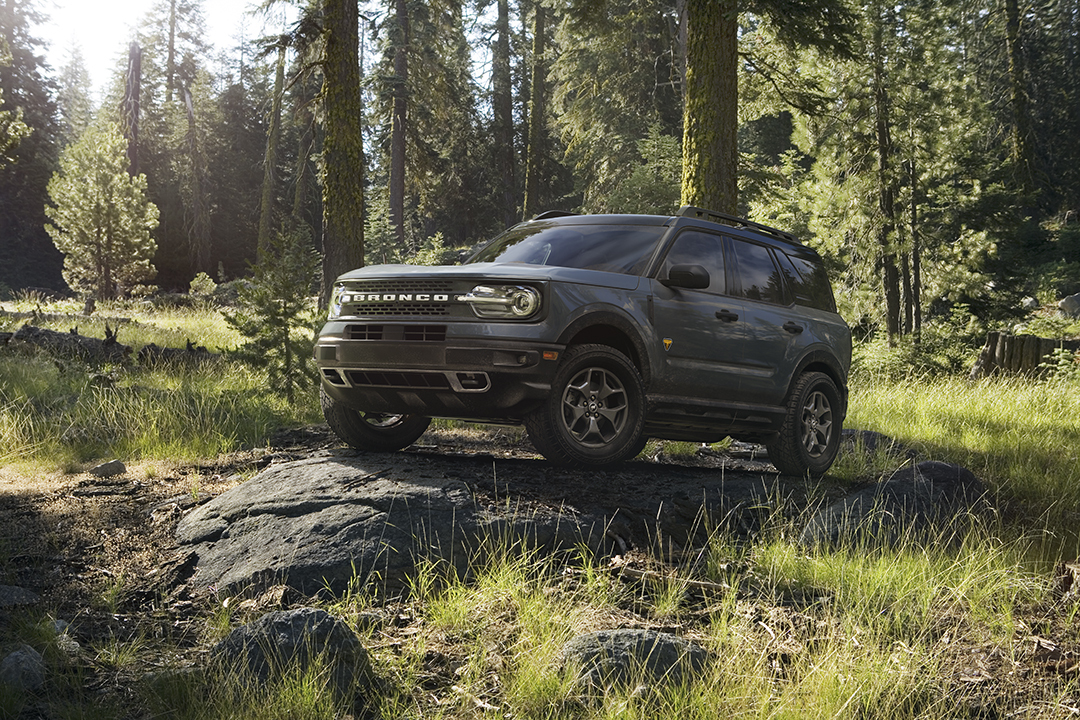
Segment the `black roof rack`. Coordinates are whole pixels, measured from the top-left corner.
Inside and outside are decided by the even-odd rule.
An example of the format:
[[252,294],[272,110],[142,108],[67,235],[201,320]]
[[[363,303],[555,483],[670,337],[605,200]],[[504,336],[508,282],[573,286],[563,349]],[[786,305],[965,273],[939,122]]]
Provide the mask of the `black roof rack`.
[[557,210],[548,210],[537,215],[531,220],[543,220],[562,217],[573,216],[577,215],[579,213]]
[[799,243],[796,237],[784,231],[729,214],[686,205],[680,208],[676,214],[680,216],[698,218],[726,224],[731,224],[735,227],[747,227],[783,240],[794,243]]

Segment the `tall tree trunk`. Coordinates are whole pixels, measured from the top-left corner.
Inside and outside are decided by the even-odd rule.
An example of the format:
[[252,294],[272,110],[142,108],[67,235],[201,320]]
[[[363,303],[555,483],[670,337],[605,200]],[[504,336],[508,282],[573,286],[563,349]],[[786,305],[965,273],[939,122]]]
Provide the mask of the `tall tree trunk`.
[[122,109],[123,130],[128,142],[129,173],[134,177],[140,173],[139,153],[139,127],[141,83],[141,47],[133,41],[129,46],[129,55]]
[[264,173],[261,196],[260,218],[257,245],[257,261],[262,261],[265,251],[268,246],[273,218],[273,208],[275,193],[275,169],[280,132],[282,99],[284,82],[286,51],[286,38],[280,38],[276,70],[264,161]]
[[176,71],[175,56],[176,25],[177,21],[176,8],[176,0],[170,0],[169,8],[168,31],[168,41],[166,63],[166,93],[165,100],[167,105],[172,103]]
[[684,96],[684,120],[682,186],[682,203],[733,214],[738,211],[737,184],[738,162],[737,134],[738,118],[738,8],[735,0],[687,0],[686,61]]
[[357,0],[324,0],[324,30],[325,44],[323,70],[323,119],[325,130],[322,167],[323,219],[322,306],[328,302],[333,283],[338,275],[364,264],[364,204],[363,191],[365,172],[361,123],[357,122],[362,110],[360,87],[358,16]]
[[1011,106],[1013,113],[1013,125],[1011,137],[1012,158],[1020,187],[1025,193],[1030,193],[1034,188],[1032,153],[1030,142],[1030,120],[1025,82],[1025,66],[1022,42],[1020,38],[1020,14],[1017,0],[1005,0],[1006,20],[1006,35]]
[[921,234],[919,224],[919,180],[918,167],[914,157],[915,145],[913,136],[912,141],[913,156],[909,166],[911,193],[909,218],[910,222],[911,246],[911,282],[913,321],[912,330],[915,344],[919,344],[921,340],[922,319],[921,296]]
[[189,87],[182,87],[182,92],[188,120],[187,142],[190,165],[190,206],[187,211],[189,217],[187,230],[190,256],[194,273],[204,272],[210,274],[210,254],[211,236],[208,197],[208,175],[205,157],[196,122],[192,95]]
[[514,145],[513,108],[510,45],[509,0],[498,0],[498,14],[496,26],[496,37],[493,49],[493,95],[495,158],[498,174],[503,186],[501,202],[504,227],[508,227],[518,220],[516,197],[516,167]]
[[892,161],[892,150],[889,100],[884,55],[882,18],[878,17],[873,30],[873,74],[876,136],[877,144],[879,209],[881,216],[878,238],[881,256],[881,266],[886,309],[886,328],[889,346],[895,346],[900,330],[900,288],[895,245],[896,222],[895,217],[895,180],[891,165]]
[[529,112],[528,143],[526,163],[525,193],[523,207],[523,218],[530,218],[540,212],[540,190],[541,168],[545,151],[546,129],[546,44],[545,9],[542,3],[538,2],[534,4],[533,42]]
[[390,222],[394,230],[399,250],[404,251],[405,245],[405,183],[408,107],[408,59],[410,36],[408,5],[407,0],[395,0],[395,23],[390,41],[394,44],[394,67],[391,142],[391,157],[389,177],[389,204]]

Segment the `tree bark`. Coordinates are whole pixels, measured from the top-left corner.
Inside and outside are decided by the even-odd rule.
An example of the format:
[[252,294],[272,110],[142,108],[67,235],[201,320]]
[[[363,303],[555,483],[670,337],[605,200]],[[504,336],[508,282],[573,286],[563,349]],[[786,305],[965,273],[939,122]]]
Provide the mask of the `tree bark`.
[[177,23],[176,8],[176,0],[170,0],[169,5],[168,30],[168,39],[166,63],[166,92],[165,101],[167,105],[172,103],[176,69],[175,58],[176,23]]
[[1032,192],[1034,184],[1033,174],[1032,151],[1030,145],[1030,121],[1025,83],[1025,66],[1022,42],[1020,38],[1020,17],[1018,0],[1005,0],[1006,20],[1006,36],[1011,104],[1014,118],[1011,139],[1012,157],[1020,186],[1025,193]]
[[281,38],[279,46],[271,109],[267,134],[267,144],[264,159],[264,174],[261,192],[260,217],[257,244],[257,261],[262,262],[269,241],[272,221],[276,179],[275,169],[280,132],[282,99],[284,82],[286,51],[285,38]]
[[129,47],[129,55],[122,110],[123,130],[128,142],[129,173],[133,177],[138,175],[140,171],[139,154],[139,131],[141,80],[141,60],[142,54],[141,47],[133,41]]
[[889,346],[895,346],[900,330],[900,280],[898,271],[894,236],[896,231],[895,210],[895,181],[891,165],[893,151],[891,137],[890,111],[884,57],[882,21],[878,20],[873,31],[873,72],[876,140],[877,144],[879,209],[881,216],[878,235],[886,310],[886,328]]
[[686,61],[684,96],[684,114],[682,203],[733,214],[738,210],[737,185],[738,161],[737,135],[738,117],[738,10],[736,0],[687,0]]
[[540,181],[542,160],[545,148],[546,126],[546,84],[545,80],[546,70],[545,56],[546,46],[545,10],[542,3],[536,2],[534,8],[533,41],[529,117],[528,140],[523,217],[527,219],[534,216],[540,211]]
[[390,222],[395,234],[399,250],[405,250],[405,180],[407,141],[408,101],[408,58],[410,37],[408,7],[408,0],[395,0],[395,23],[390,41],[394,43],[394,66],[391,140],[391,156],[389,176],[389,204]]
[[493,49],[493,94],[495,157],[498,174],[503,185],[501,202],[504,227],[508,227],[518,220],[516,197],[516,182],[514,142],[512,83],[511,71],[509,5],[508,0],[498,0],[498,14],[496,26],[496,39]]
[[363,189],[365,172],[361,123],[357,120],[361,117],[360,73],[358,51],[358,10],[356,0],[324,0],[324,23],[325,49],[322,86],[324,135],[322,169],[323,221],[322,305],[328,302],[333,283],[338,275],[363,265],[364,251],[364,206]]

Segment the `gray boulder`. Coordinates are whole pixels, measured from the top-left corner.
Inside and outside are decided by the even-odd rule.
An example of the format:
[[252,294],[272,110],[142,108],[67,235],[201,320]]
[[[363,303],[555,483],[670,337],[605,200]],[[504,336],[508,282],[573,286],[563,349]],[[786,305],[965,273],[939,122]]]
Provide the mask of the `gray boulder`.
[[1061,313],[1074,318],[1080,317],[1080,293],[1068,296],[1062,299],[1058,303],[1058,308]]
[[1036,298],[1028,296],[1021,299],[1021,308],[1026,311],[1030,312],[1040,308],[1040,303]]
[[642,629],[615,629],[595,632],[575,637],[564,645],[561,656],[564,667],[575,669],[580,684],[597,688],[641,683],[648,684],[671,682],[678,684],[690,682],[704,671],[708,658],[708,652],[699,646],[675,635]]
[[122,461],[115,459],[99,465],[89,470],[89,474],[98,477],[106,478],[124,474],[126,471],[126,467]]
[[6,656],[0,663],[0,684],[6,685],[18,691],[29,692],[39,691],[45,685],[45,664],[41,654],[28,645],[20,645],[17,649]]
[[987,489],[984,483],[963,467],[939,461],[927,461],[897,470],[887,479],[844,497],[812,516],[801,534],[801,541],[806,545],[832,544],[844,541],[863,540],[894,544],[909,539],[925,539],[929,533],[937,539],[949,539],[949,531],[960,529],[965,521],[987,500]]
[[34,593],[21,587],[16,586],[0,585],[0,608],[34,605],[40,602],[40,597]]
[[197,554],[197,568],[192,583],[230,593],[261,591],[274,584],[285,584],[309,596],[325,590],[340,594],[347,590],[351,582],[372,583],[376,589],[398,590],[405,587],[418,559],[442,559],[463,572],[480,547],[490,539],[548,549],[573,548],[582,543],[592,546],[602,538],[602,527],[573,513],[539,505],[526,507],[523,502],[478,502],[465,482],[447,474],[445,463],[399,454],[351,457],[316,457],[274,466],[189,513],[178,524],[177,539],[183,549]]
[[211,657],[218,666],[238,675],[241,681],[252,680],[262,684],[276,681],[292,672],[304,672],[317,663],[316,667],[325,674],[325,682],[341,697],[352,698],[369,685],[373,677],[368,656],[355,633],[342,621],[319,609],[302,608],[294,610],[274,612],[233,631],[212,649]]

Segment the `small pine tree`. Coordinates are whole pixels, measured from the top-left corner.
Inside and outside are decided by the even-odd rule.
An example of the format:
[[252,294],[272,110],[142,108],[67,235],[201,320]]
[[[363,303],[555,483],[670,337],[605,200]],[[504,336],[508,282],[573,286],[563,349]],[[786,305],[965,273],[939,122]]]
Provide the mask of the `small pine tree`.
[[45,226],[57,248],[65,255],[63,275],[71,289],[92,295],[100,300],[113,299],[125,290],[152,279],[157,274],[152,262],[157,247],[151,234],[158,224],[158,208],[146,199],[146,177],[142,174],[132,177],[128,172],[127,143],[115,124],[107,122],[91,127],[61,154],[59,170],[48,183],[48,193],[55,207],[47,205],[44,212],[53,222]]
[[270,388],[293,404],[298,389],[308,388],[316,379],[311,360],[314,337],[312,329],[316,304],[312,295],[317,279],[320,259],[313,247],[308,233],[297,229],[275,233],[269,240],[263,257],[254,267],[254,277],[251,283],[240,285],[237,311],[224,314],[226,322],[248,340],[232,353],[234,357],[266,371]]

